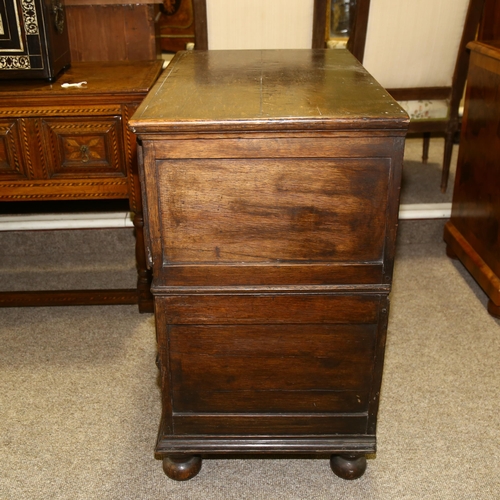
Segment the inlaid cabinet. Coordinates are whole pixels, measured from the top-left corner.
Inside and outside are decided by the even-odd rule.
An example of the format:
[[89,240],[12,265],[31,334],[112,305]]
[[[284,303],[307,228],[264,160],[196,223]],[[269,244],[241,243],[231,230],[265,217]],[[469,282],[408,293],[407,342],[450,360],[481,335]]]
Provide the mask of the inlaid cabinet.
[[0,102],[0,201],[86,200],[127,199],[134,215],[137,237],[138,289],[117,290],[28,293],[6,292],[0,294],[0,305],[55,305],[61,303],[138,303],[141,310],[152,310],[142,232],[142,206],[137,169],[136,137],[128,128],[128,121],[161,72],[162,61],[139,61],[135,62],[77,62],[54,82],[38,81],[5,81],[1,83]]

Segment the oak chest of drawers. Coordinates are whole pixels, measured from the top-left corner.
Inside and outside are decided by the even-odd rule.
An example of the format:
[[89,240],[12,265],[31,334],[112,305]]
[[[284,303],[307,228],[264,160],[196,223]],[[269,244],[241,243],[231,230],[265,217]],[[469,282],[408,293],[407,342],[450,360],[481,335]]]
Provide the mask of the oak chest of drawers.
[[[53,83],[42,81],[3,81],[0,86],[0,201],[15,201],[128,199],[131,211],[135,213],[136,234],[137,238],[138,290],[29,293],[0,293],[0,305],[47,305],[91,303],[139,303],[141,310],[152,310],[142,234],[142,207],[137,169],[136,138],[128,128],[128,121],[159,75],[162,65],[162,61],[136,61],[131,62],[77,62]],[[64,86],[84,82],[81,86]]]
[[163,409],[156,451],[168,476],[180,480],[194,476],[200,468],[202,454],[267,453],[331,453],[331,465],[335,473],[347,478],[360,477],[366,466],[365,454],[375,451],[377,410],[382,373],[396,232],[403,149],[408,117],[346,50],[284,50],[280,51],[200,51],[179,53],[129,123],[142,141],[142,167],[147,234],[152,270]]

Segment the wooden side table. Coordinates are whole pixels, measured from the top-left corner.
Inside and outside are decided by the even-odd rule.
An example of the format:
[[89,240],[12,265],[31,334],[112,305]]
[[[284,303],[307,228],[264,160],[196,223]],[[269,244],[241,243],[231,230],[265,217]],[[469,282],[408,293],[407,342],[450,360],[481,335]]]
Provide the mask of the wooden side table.
[[404,140],[408,123],[407,115],[346,50],[195,51],[178,53],[129,123],[142,141],[145,211],[152,270],[163,409],[156,450],[168,476],[177,480],[190,479],[200,470],[202,454],[269,453],[330,454],[333,472],[349,480],[363,475],[366,465],[365,454],[375,452],[377,418],[392,277]]
[[[143,239],[142,206],[136,161],[136,138],[127,127],[129,119],[161,73],[162,61],[135,61],[137,62],[76,63],[52,84],[42,81],[2,81],[0,96],[0,201],[128,199],[131,211],[135,212],[136,250],[138,273],[138,288],[129,290],[96,290],[25,292],[0,292],[0,306],[102,304],[139,303],[140,311],[152,311],[152,298],[150,294]],[[63,87],[66,83],[73,84],[86,81],[81,87]]]
[[471,51],[470,61],[462,129],[453,197],[451,218],[445,227],[444,238],[447,244],[447,254],[451,257],[459,259],[483,289],[489,297],[488,310],[494,317],[500,317],[500,122],[500,99],[497,91],[500,86],[500,41],[494,42],[473,42],[468,45]]

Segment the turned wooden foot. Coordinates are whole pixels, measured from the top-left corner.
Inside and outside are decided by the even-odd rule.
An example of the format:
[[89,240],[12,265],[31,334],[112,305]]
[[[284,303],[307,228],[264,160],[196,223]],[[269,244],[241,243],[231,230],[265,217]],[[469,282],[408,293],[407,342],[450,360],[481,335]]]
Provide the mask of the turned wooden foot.
[[173,455],[163,458],[163,469],[166,475],[170,478],[177,481],[183,481],[191,479],[199,473],[202,463],[201,457],[196,455]]
[[455,260],[459,259],[458,258],[456,254],[451,248],[448,244],[446,247],[446,255],[450,258]]
[[330,461],[331,468],[334,473],[341,478],[348,480],[352,480],[360,478],[364,474],[367,464],[365,455],[332,455]]
[[488,303],[487,309],[489,314],[497,318],[500,318],[500,306],[497,305],[490,299]]

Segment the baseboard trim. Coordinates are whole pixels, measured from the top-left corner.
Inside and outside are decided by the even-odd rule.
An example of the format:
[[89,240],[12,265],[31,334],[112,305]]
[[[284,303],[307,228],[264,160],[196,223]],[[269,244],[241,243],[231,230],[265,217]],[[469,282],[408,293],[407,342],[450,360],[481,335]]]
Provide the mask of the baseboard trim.
[[[24,231],[78,229],[105,229],[133,227],[132,212],[113,212],[111,213],[40,214],[0,216],[0,231]],[[451,203],[437,203],[435,204],[408,204],[400,206],[399,220],[437,219],[450,218],[451,212]]]
[[56,214],[40,214],[0,216],[0,231],[26,231],[47,230],[80,229],[101,229],[124,228],[133,227],[132,212],[111,212],[109,213],[78,213],[70,214],[66,213]]
[[401,220],[437,219],[449,219],[451,215],[451,203],[440,203],[430,204],[423,203],[425,204],[406,204],[400,205],[399,216],[400,221]]

